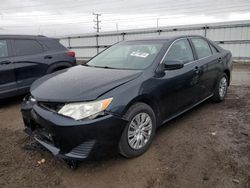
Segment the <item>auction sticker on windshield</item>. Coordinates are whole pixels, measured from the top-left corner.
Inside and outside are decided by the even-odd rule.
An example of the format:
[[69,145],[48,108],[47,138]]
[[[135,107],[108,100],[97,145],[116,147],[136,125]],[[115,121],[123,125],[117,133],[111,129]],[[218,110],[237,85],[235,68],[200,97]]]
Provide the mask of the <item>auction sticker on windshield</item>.
[[149,54],[149,53],[137,51],[133,51],[130,55],[131,56],[139,57],[146,58]]

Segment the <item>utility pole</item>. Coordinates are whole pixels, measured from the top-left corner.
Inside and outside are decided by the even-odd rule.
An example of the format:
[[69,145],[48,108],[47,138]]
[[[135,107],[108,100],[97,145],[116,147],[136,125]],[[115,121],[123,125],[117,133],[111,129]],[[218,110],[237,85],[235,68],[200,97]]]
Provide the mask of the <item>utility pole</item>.
[[[118,23],[116,23],[116,31],[118,34],[119,29],[118,28]],[[117,42],[119,42],[119,35],[117,34]]]
[[99,20],[99,16],[101,16],[101,14],[95,13],[92,14],[97,18],[93,20],[95,24],[94,29],[96,29],[96,30],[98,34],[101,28],[100,27],[100,22],[102,21]]
[[116,30],[118,33],[119,28],[118,30],[118,23],[116,23]]
[[99,52],[99,46],[100,48],[99,44],[99,40],[98,39],[99,35],[98,34],[101,28],[100,27],[100,22],[102,21],[99,20],[99,16],[101,16],[101,14],[95,13],[92,14],[97,18],[93,20],[95,24],[94,29],[96,29],[97,34],[96,37],[96,45],[97,55]]
[[157,18],[157,29],[159,29],[159,19],[161,18]]

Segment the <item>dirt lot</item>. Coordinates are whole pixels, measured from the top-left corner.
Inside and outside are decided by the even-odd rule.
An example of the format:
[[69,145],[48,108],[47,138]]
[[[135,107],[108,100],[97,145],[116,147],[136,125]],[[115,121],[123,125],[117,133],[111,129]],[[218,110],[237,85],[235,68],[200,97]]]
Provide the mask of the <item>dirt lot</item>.
[[[90,161],[81,163],[78,169],[74,171],[70,170],[63,162],[55,158],[47,152],[37,151],[28,151],[21,148],[30,140],[22,131],[23,125],[19,109],[20,97],[1,102],[0,109],[0,187],[115,187],[134,187],[138,188],[145,187],[188,187],[192,188],[209,187],[229,188],[231,187],[250,188],[250,71],[250,66],[239,65],[234,67],[233,81],[225,101],[219,104],[215,104],[210,101],[208,101],[191,111],[172,121],[160,128],[150,149],[144,155],[134,159],[129,160],[125,159],[118,155],[115,155],[101,161]],[[47,161],[40,165],[36,163],[43,158]]]

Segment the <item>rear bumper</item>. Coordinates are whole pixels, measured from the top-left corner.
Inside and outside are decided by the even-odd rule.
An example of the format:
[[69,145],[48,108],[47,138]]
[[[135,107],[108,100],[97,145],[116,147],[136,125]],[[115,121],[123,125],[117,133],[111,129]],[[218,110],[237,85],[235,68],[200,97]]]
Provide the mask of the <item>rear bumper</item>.
[[92,120],[76,121],[72,119],[65,117],[59,115],[55,112],[50,111],[28,101],[24,101],[21,106],[21,111],[23,116],[23,120],[26,128],[25,132],[32,136],[34,139],[56,156],[64,158],[69,158],[73,159],[80,160],[90,157],[100,157],[109,153],[115,150],[117,150],[119,141],[127,121],[115,116],[111,114],[108,114],[102,117]]

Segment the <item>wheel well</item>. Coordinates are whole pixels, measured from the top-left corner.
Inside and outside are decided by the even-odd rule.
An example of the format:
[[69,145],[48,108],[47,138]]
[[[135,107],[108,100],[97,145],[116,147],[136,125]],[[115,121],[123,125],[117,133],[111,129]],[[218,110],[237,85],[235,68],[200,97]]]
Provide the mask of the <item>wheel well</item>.
[[57,66],[59,67],[55,67],[55,68],[51,70],[51,74],[52,73],[56,71],[62,70],[70,67],[68,66]]
[[228,86],[230,83],[230,71],[229,70],[225,70],[224,73],[227,75],[228,79]]
[[48,68],[47,73],[53,73],[53,72],[61,70],[67,68],[71,67],[71,64],[64,62],[66,63],[57,63],[52,65]]
[[153,100],[148,97],[139,97],[135,99],[130,102],[127,106],[124,111],[124,115],[127,112],[130,107],[136,103],[140,103],[138,102],[144,103],[150,106],[154,112],[156,117],[157,126],[159,125],[160,121],[160,112],[157,104]]

